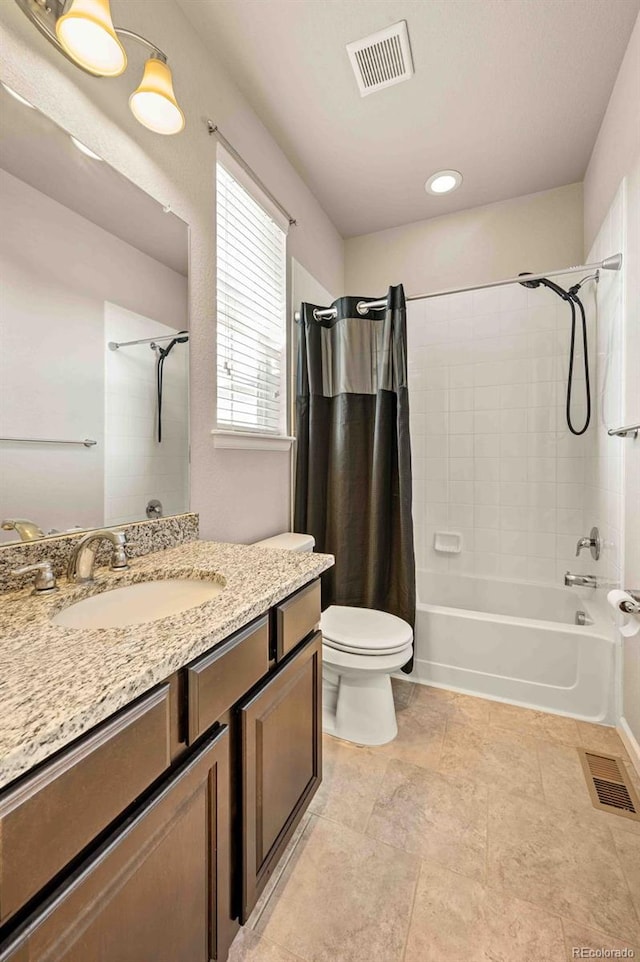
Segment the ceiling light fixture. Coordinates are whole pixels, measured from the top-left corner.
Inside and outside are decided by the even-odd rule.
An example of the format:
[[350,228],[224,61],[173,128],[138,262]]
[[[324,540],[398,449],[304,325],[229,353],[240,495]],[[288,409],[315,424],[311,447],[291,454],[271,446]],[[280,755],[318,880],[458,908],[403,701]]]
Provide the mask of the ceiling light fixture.
[[46,0],[16,0],[21,9],[51,43],[72,62],[93,76],[108,77],[119,77],[127,68],[127,56],[121,38],[127,38],[141,44],[151,51],[145,67],[141,83],[130,99],[130,108],[138,121],[152,131],[166,135],[177,134],[185,128],[185,117],[176,100],[172,76],[165,53],[141,35],[113,25],[109,0]]
[[33,104],[19,94],[4,82],[0,81],[0,86],[12,97],[21,104],[30,108],[35,109]]
[[439,195],[451,192],[456,189],[462,184],[463,180],[462,174],[458,171],[454,170],[440,170],[433,174],[427,181],[425,185],[425,189],[428,193]]
[[70,139],[76,148],[81,152],[93,160],[101,161],[104,159],[101,157],[72,135],[70,135]]
[[138,88],[130,97],[130,107],[137,120],[149,129],[157,133],[168,135],[180,132],[185,127],[185,117],[175,98],[171,71],[166,62],[156,57],[150,57],[146,63],[142,80]]
[[72,0],[70,7],[56,22],[55,29],[58,40],[69,57],[84,69],[97,76],[112,77],[120,76],[125,70],[127,65],[127,57],[126,52],[116,33],[111,16],[109,0]]

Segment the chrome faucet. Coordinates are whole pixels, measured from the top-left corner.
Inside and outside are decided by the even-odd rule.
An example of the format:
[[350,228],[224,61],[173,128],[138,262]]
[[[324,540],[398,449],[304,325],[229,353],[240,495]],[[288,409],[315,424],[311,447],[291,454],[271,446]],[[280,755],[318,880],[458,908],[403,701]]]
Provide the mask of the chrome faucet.
[[88,533],[81,538],[76,545],[69,560],[67,571],[68,580],[77,584],[87,583],[94,580],[94,569],[96,553],[100,542],[107,541],[113,546],[112,557],[110,566],[112,570],[123,570],[129,567],[125,551],[126,538],[124,532],[120,530],[99,529]]
[[0,524],[1,529],[6,531],[15,530],[18,534],[21,540],[27,542],[37,540],[45,537],[44,533],[37,524],[27,519],[22,519],[17,518],[3,520]]

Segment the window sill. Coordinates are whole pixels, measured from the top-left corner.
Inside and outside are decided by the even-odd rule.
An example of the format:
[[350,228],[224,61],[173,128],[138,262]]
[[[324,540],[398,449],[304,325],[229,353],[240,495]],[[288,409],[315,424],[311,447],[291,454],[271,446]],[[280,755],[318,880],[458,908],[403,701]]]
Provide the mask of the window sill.
[[290,436],[268,435],[258,433],[242,432],[218,429],[212,429],[214,448],[241,450],[288,451],[296,439]]

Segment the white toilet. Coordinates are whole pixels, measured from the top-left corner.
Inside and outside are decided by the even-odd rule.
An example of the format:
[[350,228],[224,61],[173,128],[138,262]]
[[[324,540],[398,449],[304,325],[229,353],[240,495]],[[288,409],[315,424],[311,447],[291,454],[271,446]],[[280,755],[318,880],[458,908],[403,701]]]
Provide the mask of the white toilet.
[[[321,614],[321,628],[323,639],[323,730],[346,740],[365,745],[381,745],[393,740],[398,733],[390,675],[399,670],[411,657],[413,650],[413,633],[410,625],[396,616],[377,610],[333,605]],[[311,536],[293,533],[287,533],[258,542],[260,546],[300,551],[312,551],[315,543]]]

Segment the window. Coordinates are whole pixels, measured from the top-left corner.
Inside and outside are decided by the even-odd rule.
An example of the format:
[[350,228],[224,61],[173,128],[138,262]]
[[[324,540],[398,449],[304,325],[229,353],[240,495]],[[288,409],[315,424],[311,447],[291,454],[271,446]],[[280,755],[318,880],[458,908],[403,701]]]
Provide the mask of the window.
[[286,434],[286,228],[283,219],[243,171],[226,152],[220,150],[217,166],[217,427],[223,431],[242,432],[280,437]]

